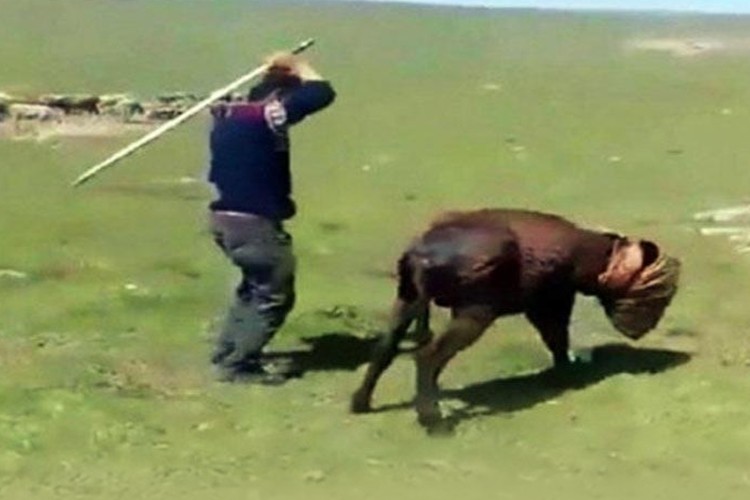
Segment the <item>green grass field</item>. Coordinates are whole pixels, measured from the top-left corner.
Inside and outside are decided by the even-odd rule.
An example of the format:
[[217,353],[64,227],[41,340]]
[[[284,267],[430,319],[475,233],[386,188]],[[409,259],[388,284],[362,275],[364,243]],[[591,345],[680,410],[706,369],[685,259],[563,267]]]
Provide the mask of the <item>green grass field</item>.
[[[750,60],[741,50],[686,57],[623,48],[633,39],[705,37],[737,41],[750,29],[750,18],[547,13],[312,2],[116,0],[0,0],[0,90],[23,93],[131,91],[146,96],[169,90],[209,91],[255,66],[262,55],[312,36],[319,41],[309,57],[334,83],[340,95],[334,107],[293,131],[295,191],[301,214],[290,224],[300,262],[298,305],[273,347],[311,349],[306,376],[278,388],[217,384],[207,365],[213,328],[231,294],[235,275],[203,229],[208,187],[175,182],[180,177],[205,175],[207,118],[199,118],[78,190],[68,185],[80,173],[135,137],[60,138],[44,142],[0,140],[0,268],[26,273],[27,278],[0,277],[0,499],[113,498],[402,498],[745,499],[750,491],[750,311],[750,263],[724,239],[700,237],[690,216],[696,211],[742,203],[749,198]],[[554,389],[534,375],[551,363],[532,327],[516,317],[499,321],[476,346],[460,355],[442,376],[444,409],[457,419],[455,435],[440,440],[426,436],[408,405],[414,390],[412,361],[404,355],[385,376],[374,401],[385,410],[357,418],[347,413],[348,397],[363,375],[368,335],[382,328],[395,288],[387,273],[410,236],[439,210],[487,206],[526,207],[561,213],[581,223],[657,240],[685,262],[682,288],[659,329],[634,345],[615,332],[593,301],[581,300],[574,316],[573,341],[577,350],[600,346],[575,389]]]

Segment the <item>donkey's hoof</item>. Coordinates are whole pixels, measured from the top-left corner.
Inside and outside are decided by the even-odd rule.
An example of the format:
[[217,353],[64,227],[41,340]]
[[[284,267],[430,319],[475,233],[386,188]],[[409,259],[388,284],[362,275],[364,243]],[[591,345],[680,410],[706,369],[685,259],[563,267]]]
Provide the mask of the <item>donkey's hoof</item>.
[[365,397],[359,394],[360,393],[355,393],[352,398],[350,404],[350,412],[356,414],[368,413],[372,411],[371,405],[369,397]]
[[442,417],[439,411],[430,411],[428,412],[419,412],[417,418],[419,425],[429,430],[438,426],[442,422]]
[[429,436],[438,437],[449,437],[454,435],[455,433],[456,422],[448,418],[441,418],[434,423],[428,426],[425,426],[425,430]]

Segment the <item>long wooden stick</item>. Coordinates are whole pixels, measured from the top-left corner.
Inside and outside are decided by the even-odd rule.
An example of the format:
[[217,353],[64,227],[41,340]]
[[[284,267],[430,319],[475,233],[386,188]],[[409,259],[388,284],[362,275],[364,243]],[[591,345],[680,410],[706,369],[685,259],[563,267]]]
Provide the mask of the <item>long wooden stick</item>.
[[[160,126],[127,146],[118,151],[105,160],[91,168],[79,176],[71,185],[75,187],[83,184],[105,169],[157,139],[165,133],[186,121],[219,99],[263,73],[268,66],[264,64],[259,67],[217,90],[176,117]],[[294,55],[300,53],[313,45],[314,39],[307,39],[291,51]]]

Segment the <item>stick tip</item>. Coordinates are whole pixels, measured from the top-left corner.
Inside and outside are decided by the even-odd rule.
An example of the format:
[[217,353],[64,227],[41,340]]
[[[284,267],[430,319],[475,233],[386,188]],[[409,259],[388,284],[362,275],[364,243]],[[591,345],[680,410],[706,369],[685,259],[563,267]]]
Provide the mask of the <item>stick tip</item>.
[[74,188],[78,187],[83,184],[90,179],[91,175],[83,175],[81,176],[80,176],[71,183],[71,187]]
[[310,38],[308,39],[303,41],[293,52],[294,54],[298,54],[312,46],[315,42],[314,38]]

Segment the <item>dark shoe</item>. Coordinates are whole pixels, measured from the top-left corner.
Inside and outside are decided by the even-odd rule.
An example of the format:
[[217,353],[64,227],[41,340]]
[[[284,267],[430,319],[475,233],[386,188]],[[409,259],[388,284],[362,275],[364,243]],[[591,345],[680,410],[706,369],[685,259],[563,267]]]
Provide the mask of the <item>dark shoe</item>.
[[263,368],[266,372],[285,376],[287,378],[297,378],[301,377],[304,371],[292,358],[284,356],[277,356],[263,361]]
[[221,363],[233,352],[234,348],[234,343],[221,343],[217,345],[211,356],[211,363],[217,365]]
[[266,371],[260,364],[243,364],[242,366],[228,367],[217,367],[218,373],[218,380],[222,382],[241,383],[268,385],[281,385],[289,379],[283,374]]
[[251,372],[236,372],[233,376],[231,382],[238,383],[255,384],[272,386],[281,385],[287,382],[289,378],[283,374],[277,373],[270,373],[264,370]]

